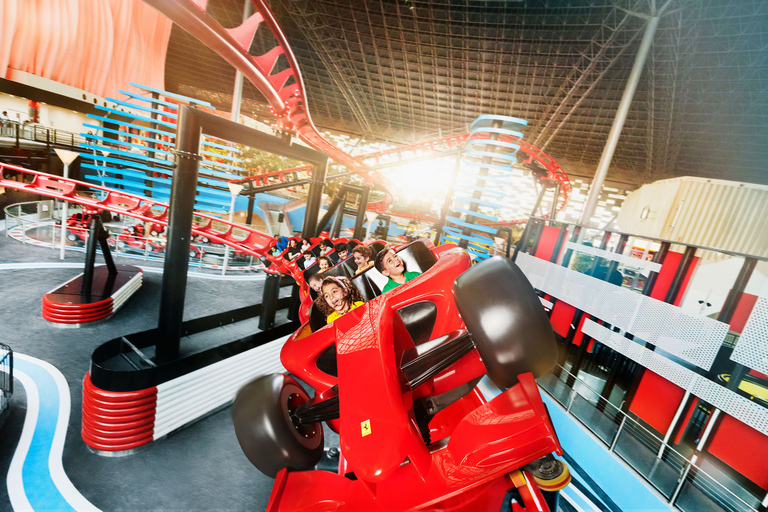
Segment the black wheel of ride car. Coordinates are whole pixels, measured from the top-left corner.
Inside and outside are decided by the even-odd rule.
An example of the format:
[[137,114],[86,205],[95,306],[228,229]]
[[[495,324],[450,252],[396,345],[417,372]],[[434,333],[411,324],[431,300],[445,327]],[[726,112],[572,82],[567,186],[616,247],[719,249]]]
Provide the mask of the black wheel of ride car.
[[483,361],[489,376],[498,387],[507,388],[517,383],[519,374],[530,372],[537,378],[551,370],[557,361],[557,344],[549,320],[535,291],[521,270],[510,259],[495,257],[475,266],[458,277],[454,285],[455,300],[460,313]]
[[264,474],[274,478],[281,469],[286,468],[290,470],[307,470],[313,468],[321,458],[323,451],[323,433],[321,424],[301,425],[295,424],[290,413],[310,398],[298,382],[291,377],[283,374],[274,374],[261,377],[245,385],[239,390],[232,407],[232,414],[236,435],[243,451],[252,464]]
[[189,254],[190,258],[197,258],[198,254],[197,253],[194,249],[190,249]]
[[80,239],[79,238],[76,234],[72,233],[68,233],[66,237],[67,239],[68,240],[72,242],[76,242]]
[[126,249],[126,242],[122,240],[119,240],[117,243],[117,249],[120,251],[125,251]]

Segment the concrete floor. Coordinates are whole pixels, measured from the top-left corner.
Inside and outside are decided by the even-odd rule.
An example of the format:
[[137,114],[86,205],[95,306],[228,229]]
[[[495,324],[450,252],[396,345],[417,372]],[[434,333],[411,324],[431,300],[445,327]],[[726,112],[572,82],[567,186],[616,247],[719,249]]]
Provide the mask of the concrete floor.
[[[102,324],[76,329],[56,328],[41,317],[41,300],[43,295],[81,272],[78,268],[31,268],[18,270],[0,270],[0,340],[15,351],[50,362],[62,372],[70,386],[72,409],[64,450],[63,462],[67,475],[84,497],[102,510],[265,510],[273,482],[253,467],[242,453],[234,434],[228,408],[215,413],[131,456],[120,458],[103,457],[90,452],[80,437],[82,380],[88,370],[91,352],[102,343],[118,336],[156,327],[162,274],[148,271],[144,272],[144,287],[113,317]],[[185,305],[185,320],[203,316],[261,302],[263,281],[223,281],[189,277]],[[17,381],[9,408],[0,421],[0,474],[6,473],[20,434],[25,415],[26,401],[22,387]],[[45,263],[58,262],[58,251],[25,245],[0,234],[0,263],[36,262]],[[84,253],[68,251],[65,262],[79,264],[83,262]],[[0,494],[0,510],[11,510],[6,488]],[[138,264],[135,260],[117,258],[117,263]],[[277,319],[284,322],[284,312]]]

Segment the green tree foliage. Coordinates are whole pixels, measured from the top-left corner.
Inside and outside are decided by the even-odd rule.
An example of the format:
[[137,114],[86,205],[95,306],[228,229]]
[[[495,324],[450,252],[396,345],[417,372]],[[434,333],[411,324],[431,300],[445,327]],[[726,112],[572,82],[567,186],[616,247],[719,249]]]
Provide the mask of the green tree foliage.
[[261,174],[259,173],[288,169],[304,165],[304,162],[284,157],[268,152],[259,150],[246,146],[238,146],[242,151],[241,158],[243,158],[247,175]]

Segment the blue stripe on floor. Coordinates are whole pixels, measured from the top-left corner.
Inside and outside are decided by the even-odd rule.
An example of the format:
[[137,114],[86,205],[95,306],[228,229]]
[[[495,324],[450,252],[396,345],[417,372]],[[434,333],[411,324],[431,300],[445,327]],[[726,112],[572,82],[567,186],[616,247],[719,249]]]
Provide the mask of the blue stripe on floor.
[[7,476],[8,493],[14,510],[92,511],[97,509],[78,492],[64,473],[61,459],[70,410],[69,388],[63,375],[53,366],[43,361],[21,354],[14,354],[14,374],[25,389],[27,397],[27,413],[18,445]]

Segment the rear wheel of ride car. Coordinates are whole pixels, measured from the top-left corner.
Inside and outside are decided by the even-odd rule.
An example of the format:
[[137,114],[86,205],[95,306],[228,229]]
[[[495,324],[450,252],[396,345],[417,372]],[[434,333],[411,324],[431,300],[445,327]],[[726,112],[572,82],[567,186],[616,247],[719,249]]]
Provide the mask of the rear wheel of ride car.
[[531,371],[536,378],[550,371],[557,361],[557,344],[548,318],[535,291],[521,270],[510,259],[495,257],[477,265],[458,277],[454,285],[454,293],[457,306],[492,381],[501,388],[511,387],[518,382],[517,375]]
[[264,474],[274,478],[281,469],[286,468],[299,471],[313,468],[321,458],[323,451],[323,433],[321,424],[301,425],[291,418],[291,412],[310,398],[298,382],[291,377],[283,374],[274,374],[261,377],[243,386],[238,393],[232,407],[232,414],[236,435],[243,451],[252,464]]
[[66,237],[67,239],[68,240],[72,242],[76,242],[80,239],[79,238],[76,234],[72,233],[68,233]]

